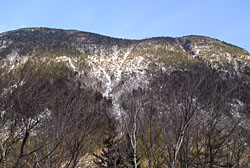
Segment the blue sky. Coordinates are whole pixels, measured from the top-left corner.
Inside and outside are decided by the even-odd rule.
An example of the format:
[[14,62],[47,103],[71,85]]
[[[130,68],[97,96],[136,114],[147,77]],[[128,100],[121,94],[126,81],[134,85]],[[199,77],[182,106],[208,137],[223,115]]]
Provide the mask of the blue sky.
[[213,37],[244,48],[250,52],[250,0],[0,0],[0,32],[26,27],[46,27],[68,29],[74,29],[92,32],[110,36],[131,39],[139,39],[157,36],[167,36],[176,37],[193,34]]

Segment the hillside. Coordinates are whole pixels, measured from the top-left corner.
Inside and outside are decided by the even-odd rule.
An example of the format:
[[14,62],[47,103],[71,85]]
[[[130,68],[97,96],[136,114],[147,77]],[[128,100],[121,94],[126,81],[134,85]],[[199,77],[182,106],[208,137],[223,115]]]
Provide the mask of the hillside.
[[203,36],[187,36],[174,38],[168,37],[158,37],[140,40],[119,39],[82,31],[44,28],[25,28],[0,34],[0,110],[1,114],[0,131],[1,140],[0,163],[2,167],[74,167],[78,166],[86,167],[86,163],[82,161],[87,155],[96,162],[95,166],[111,167],[118,163],[120,167],[128,167],[137,163],[142,167],[248,167],[250,159],[250,110],[250,53],[243,49],[219,40]]

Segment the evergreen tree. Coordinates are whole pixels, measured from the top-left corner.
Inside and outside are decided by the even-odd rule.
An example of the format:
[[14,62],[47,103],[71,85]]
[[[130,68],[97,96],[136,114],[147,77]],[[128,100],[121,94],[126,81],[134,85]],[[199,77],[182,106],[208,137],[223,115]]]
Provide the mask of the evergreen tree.
[[[116,130],[116,126],[117,124],[113,119],[109,118],[109,119],[106,130],[107,131],[103,133],[107,136],[106,137],[103,142],[103,147],[100,154],[98,154],[94,153],[95,158],[94,162],[98,167],[103,168],[127,168],[136,167],[134,166],[133,157],[133,150],[131,142],[128,134],[124,134],[127,135],[119,138],[118,133]],[[137,164],[137,168],[140,168],[139,164],[138,166]]]
[[[126,138],[116,139],[117,138],[110,135],[107,139],[104,140],[104,147],[102,150],[101,154],[94,154],[95,158],[96,157],[95,161],[94,161],[97,166],[101,168],[130,168],[135,167],[133,160],[133,149],[128,135],[127,134]],[[137,168],[140,168],[140,165],[137,165]],[[137,161],[138,164],[139,160],[139,158]]]
[[116,122],[111,118],[109,118],[108,124],[105,132],[103,133],[105,134],[107,138],[105,140],[104,138],[103,144],[104,146],[100,154],[92,154],[96,157],[94,161],[97,166],[101,168],[119,168],[123,167],[121,162],[122,158],[121,160],[122,157],[119,152],[118,147],[120,144],[120,140],[116,138],[118,134],[116,130]]
[[108,137],[108,138],[104,140],[104,147],[102,150],[101,154],[94,154],[94,155],[96,158],[94,162],[95,162],[95,164],[101,168],[119,168],[124,167],[122,163],[122,157],[119,152],[118,145],[119,145],[117,141],[111,136]]

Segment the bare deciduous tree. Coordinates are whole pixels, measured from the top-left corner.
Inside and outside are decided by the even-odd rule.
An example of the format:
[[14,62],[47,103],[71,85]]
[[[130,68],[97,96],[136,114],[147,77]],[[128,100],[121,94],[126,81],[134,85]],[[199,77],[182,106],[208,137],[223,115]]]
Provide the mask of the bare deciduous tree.
[[88,88],[81,88],[73,79],[73,73],[63,67],[59,67],[59,69],[52,69],[57,67],[51,67],[51,70],[44,66],[39,67],[28,64],[17,72],[8,75],[6,79],[11,80],[4,83],[13,83],[13,85],[3,85],[10,88],[7,93],[1,96],[1,110],[7,114],[1,120],[1,126],[6,129],[0,129],[4,131],[0,136],[4,136],[4,141],[1,142],[2,152],[1,160],[3,167],[60,167],[64,164],[64,167],[76,167],[80,157],[91,151],[93,146],[101,135],[101,131],[100,127],[104,124],[106,113],[108,109],[108,103],[99,93]]

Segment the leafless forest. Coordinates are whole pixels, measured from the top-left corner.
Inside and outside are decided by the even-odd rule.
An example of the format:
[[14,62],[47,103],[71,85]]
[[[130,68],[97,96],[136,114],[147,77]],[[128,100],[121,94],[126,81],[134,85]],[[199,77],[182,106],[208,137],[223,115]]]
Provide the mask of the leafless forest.
[[[208,68],[193,68],[189,70],[177,70],[170,73],[159,72],[152,73],[153,77],[148,87],[135,89],[122,95],[122,115],[118,117],[111,113],[112,100],[104,97],[98,92],[88,87],[82,87],[74,77],[75,73],[66,68],[58,66],[56,71],[42,65],[39,67],[28,64],[17,71],[7,74],[0,79],[0,88],[3,92],[0,96],[1,107],[0,134],[0,165],[4,168],[43,168],[47,167],[54,168],[73,168],[79,166],[81,158],[91,154],[95,167],[120,168],[187,168],[192,167],[196,168],[239,167],[246,168],[250,166],[250,152],[249,148],[250,136],[248,131],[249,125],[250,89],[248,83],[249,78],[242,76],[226,76]],[[245,116],[245,120],[238,116]]]

